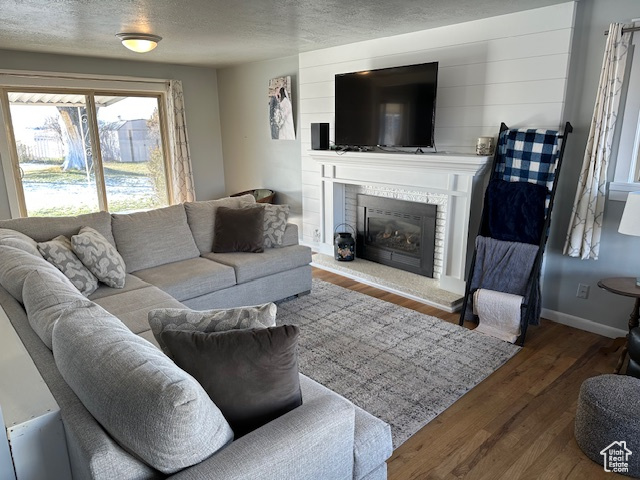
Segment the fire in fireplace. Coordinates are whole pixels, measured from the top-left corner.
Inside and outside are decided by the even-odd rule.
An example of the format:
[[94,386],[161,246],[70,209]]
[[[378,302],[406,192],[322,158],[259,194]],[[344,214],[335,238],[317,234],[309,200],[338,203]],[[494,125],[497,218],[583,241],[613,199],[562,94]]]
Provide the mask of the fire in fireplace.
[[437,207],[433,205],[366,195],[357,195],[357,255],[362,258],[433,278],[436,218]]

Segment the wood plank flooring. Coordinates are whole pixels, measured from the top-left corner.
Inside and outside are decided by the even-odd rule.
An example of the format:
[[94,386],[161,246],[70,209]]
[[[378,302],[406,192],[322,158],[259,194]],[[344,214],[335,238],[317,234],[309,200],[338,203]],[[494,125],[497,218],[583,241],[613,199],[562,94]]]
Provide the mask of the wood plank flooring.
[[[584,379],[603,373],[612,373],[619,353],[605,354],[599,350],[611,344],[610,339],[542,319],[542,325],[528,329],[526,346],[502,367],[399,447],[388,462],[388,480],[431,479],[515,480],[520,479],[608,479],[629,477],[604,472],[603,468],[586,457],[576,444],[574,437],[574,419],[579,388]],[[455,323],[459,316],[374,288],[323,270],[314,269],[314,277]]]

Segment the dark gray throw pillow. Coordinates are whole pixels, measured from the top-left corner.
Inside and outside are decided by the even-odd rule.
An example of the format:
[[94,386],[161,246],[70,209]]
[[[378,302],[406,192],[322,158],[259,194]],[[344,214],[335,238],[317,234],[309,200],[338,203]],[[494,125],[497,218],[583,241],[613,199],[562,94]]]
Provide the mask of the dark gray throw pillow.
[[219,207],[216,213],[214,231],[214,239],[213,252],[217,253],[238,252],[244,252],[259,253],[264,251],[264,218],[265,212],[262,206],[246,208],[237,208]]
[[297,354],[298,328],[290,324],[262,329],[247,329],[208,333],[192,331],[166,330],[160,335],[176,364],[196,379],[202,386],[230,424],[236,438],[248,433],[301,405],[302,401],[299,380]]

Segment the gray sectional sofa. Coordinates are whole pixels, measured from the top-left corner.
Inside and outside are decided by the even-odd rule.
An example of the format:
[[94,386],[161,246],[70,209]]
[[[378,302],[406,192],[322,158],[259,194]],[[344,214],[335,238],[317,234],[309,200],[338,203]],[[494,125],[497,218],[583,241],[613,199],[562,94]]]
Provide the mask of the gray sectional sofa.
[[[74,236],[81,227],[90,227],[101,233],[118,251],[126,264],[126,282],[122,290],[102,285],[86,300],[58,270],[41,257],[16,249],[11,241],[0,246],[0,303],[60,408],[73,478],[110,479],[386,479],[386,461],[392,452],[389,426],[306,376],[300,375],[303,405],[231,443],[201,428],[213,402],[199,397],[199,385],[158,350],[148,322],[148,311],[157,308],[190,308],[198,310],[264,304],[311,290],[311,249],[298,244],[297,226],[287,225],[282,246],[259,253],[212,253],[215,213],[220,206],[239,207],[255,202],[252,195],[205,202],[193,202],[145,212],[111,215],[105,212],[64,218],[29,218],[0,221],[0,229],[17,230],[36,242],[45,242],[59,235]],[[167,392],[175,392],[176,387],[191,400],[175,403]],[[140,388],[125,388],[134,371]],[[199,456],[181,450],[196,444]],[[147,450],[152,450],[151,458],[159,458],[159,464],[148,459]],[[175,413],[177,403],[188,411]],[[52,339],[53,348],[48,347],[45,336]],[[128,358],[122,362],[116,351]],[[42,272],[34,279],[31,271]]]

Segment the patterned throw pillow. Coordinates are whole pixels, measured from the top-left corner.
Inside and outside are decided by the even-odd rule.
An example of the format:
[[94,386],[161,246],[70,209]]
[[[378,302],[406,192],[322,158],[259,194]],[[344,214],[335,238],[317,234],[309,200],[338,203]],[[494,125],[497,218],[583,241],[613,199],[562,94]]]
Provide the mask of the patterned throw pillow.
[[108,286],[115,288],[123,288],[125,285],[126,267],[123,259],[114,246],[110,244],[104,236],[94,229],[90,227],[82,227],[77,235],[71,236],[71,244],[74,252],[82,263],[88,268],[91,273]]
[[265,211],[264,220],[264,242],[263,246],[266,248],[270,248],[282,246],[290,209],[289,205],[280,205],[264,204]]
[[72,283],[83,295],[88,296],[98,288],[98,280],[83,264],[78,258],[73,251],[71,243],[67,237],[61,235],[49,241],[38,243],[38,248],[43,257],[59,269]]
[[196,311],[188,309],[164,308],[149,311],[148,320],[153,333],[159,345],[164,352],[169,353],[161,337],[162,331],[171,330],[209,332],[218,332],[230,330],[252,328],[264,328],[276,326],[276,319],[277,307],[273,302],[262,305],[227,309]]

